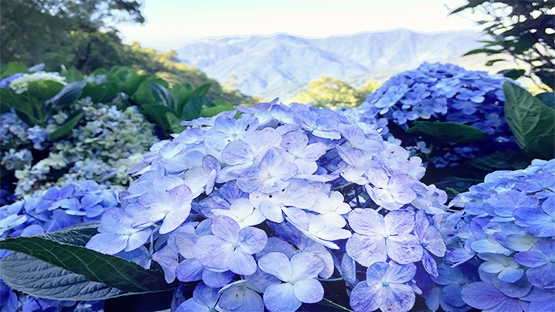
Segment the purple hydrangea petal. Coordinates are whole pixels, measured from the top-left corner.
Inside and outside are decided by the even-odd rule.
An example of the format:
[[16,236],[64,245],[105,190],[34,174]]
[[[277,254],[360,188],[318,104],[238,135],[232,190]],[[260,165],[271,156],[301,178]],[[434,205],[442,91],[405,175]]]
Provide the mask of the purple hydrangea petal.
[[295,295],[295,290],[293,285],[289,283],[282,283],[280,284],[273,284],[268,286],[264,292],[263,296],[263,300],[266,308],[270,311],[275,312],[282,312],[295,311],[301,306],[301,302]]

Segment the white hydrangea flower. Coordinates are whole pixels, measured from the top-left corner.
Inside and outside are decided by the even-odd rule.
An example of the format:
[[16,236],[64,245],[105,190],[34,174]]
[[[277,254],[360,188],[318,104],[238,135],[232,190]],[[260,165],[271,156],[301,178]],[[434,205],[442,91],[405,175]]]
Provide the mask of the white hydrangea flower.
[[11,82],[10,87],[13,90],[18,94],[25,92],[28,88],[28,84],[31,82],[45,80],[49,80],[61,83],[61,84],[66,85],[65,78],[59,75],[59,73],[53,72],[35,72],[37,73],[26,74],[16,79]]

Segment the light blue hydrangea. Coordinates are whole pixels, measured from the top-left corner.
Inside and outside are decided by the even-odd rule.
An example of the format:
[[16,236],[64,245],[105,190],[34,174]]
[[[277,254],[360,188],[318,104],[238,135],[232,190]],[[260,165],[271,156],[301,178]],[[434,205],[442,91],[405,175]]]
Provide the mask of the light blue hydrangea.
[[[132,252],[148,243],[153,261],[162,266],[167,282],[198,283],[192,297],[182,301],[177,311],[222,309],[228,311],[239,311],[246,308],[259,311],[294,311],[303,305],[317,303],[323,299],[323,283],[341,277],[335,269],[336,259],[354,258],[351,272],[364,272],[372,263],[392,261],[411,267],[425,260],[428,270],[433,271],[436,257],[441,259],[444,246],[437,238],[438,232],[431,216],[446,213],[446,193],[433,186],[419,182],[425,171],[419,158],[410,156],[408,151],[393,142],[385,141],[376,128],[360,126],[334,111],[299,104],[283,105],[276,101],[249,107],[237,107],[237,111],[223,112],[213,117],[182,123],[188,128],[171,139],[155,143],[141,161],[129,169],[135,180],[120,195],[122,206],[104,214],[98,234],[89,241],[88,247],[104,253]],[[411,280],[399,280],[399,284],[414,288]],[[379,252],[371,251],[373,243],[382,247]],[[348,287],[356,287],[350,275]],[[411,301],[401,306],[410,310]]]

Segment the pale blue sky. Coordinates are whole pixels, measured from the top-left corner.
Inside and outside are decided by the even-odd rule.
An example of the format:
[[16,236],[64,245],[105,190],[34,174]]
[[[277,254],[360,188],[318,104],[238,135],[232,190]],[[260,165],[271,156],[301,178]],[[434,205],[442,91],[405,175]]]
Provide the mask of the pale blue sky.
[[343,34],[352,34],[365,31],[376,31],[403,28],[426,32],[471,29],[479,30],[474,25],[475,16],[470,14],[448,16],[449,10],[464,4],[465,0],[303,0],[144,0],[143,12],[148,22],[142,26],[121,26],[120,31],[125,43],[139,42],[142,46],[165,50],[178,47],[184,43],[208,37],[237,36],[258,34],[263,35],[286,33],[312,38],[320,38]]

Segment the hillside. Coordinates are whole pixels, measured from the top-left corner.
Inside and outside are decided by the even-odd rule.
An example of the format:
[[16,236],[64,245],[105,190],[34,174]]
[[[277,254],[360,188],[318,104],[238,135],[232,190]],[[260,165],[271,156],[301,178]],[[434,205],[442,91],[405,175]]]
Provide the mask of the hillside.
[[306,84],[322,75],[326,75],[345,80],[356,86],[371,78],[382,80],[398,72],[416,67],[424,61],[433,62],[449,61],[467,67],[483,69],[483,58],[460,58],[464,53],[479,46],[480,33],[468,31],[433,33],[422,33],[406,30],[392,30],[392,31],[360,33],[354,35],[338,36],[322,39],[310,39],[284,34],[228,38],[213,38],[186,44],[176,50],[178,60],[185,64],[197,67],[211,77],[223,82],[233,76],[237,89],[246,94],[285,98],[303,88]]

